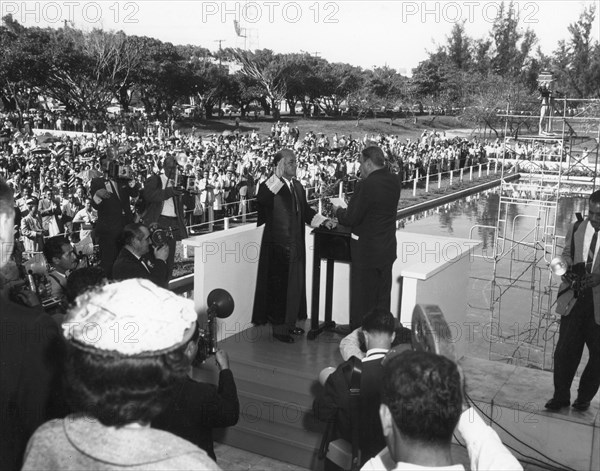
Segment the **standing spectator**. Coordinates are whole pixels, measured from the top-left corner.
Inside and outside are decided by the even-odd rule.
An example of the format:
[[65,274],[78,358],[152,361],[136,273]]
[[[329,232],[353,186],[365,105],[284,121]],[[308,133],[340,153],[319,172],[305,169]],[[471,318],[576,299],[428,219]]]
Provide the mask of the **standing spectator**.
[[80,240],[84,240],[88,236],[92,234],[93,229],[98,217],[97,212],[92,206],[92,201],[89,197],[85,201],[85,206],[75,214],[74,219],[73,217],[74,230],[76,229],[75,226],[79,227],[80,235]]
[[30,197],[27,201],[28,213],[21,221],[21,233],[23,237],[24,249],[29,252],[40,252],[43,250],[44,242],[44,231],[41,218],[38,212],[38,204],[36,200]]
[[60,234],[65,231],[62,222],[62,213],[59,199],[54,197],[52,188],[50,186],[46,186],[43,191],[44,197],[40,200],[38,205],[39,213],[42,218],[42,222],[44,230],[47,231],[50,237]]

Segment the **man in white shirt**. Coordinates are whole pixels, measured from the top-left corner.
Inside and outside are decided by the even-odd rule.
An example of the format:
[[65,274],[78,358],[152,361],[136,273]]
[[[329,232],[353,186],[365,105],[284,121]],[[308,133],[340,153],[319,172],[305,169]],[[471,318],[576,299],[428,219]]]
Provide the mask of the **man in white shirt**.
[[570,405],[572,383],[582,358],[583,348],[587,346],[589,354],[587,364],[580,378],[577,397],[571,406],[576,410],[582,412],[588,409],[592,400],[600,388],[600,264],[598,234],[600,230],[600,191],[596,191],[589,197],[588,218],[580,223],[576,222],[568,232],[562,255],[570,269],[563,277],[563,281],[559,288],[555,311],[562,316],[560,321],[559,338],[554,351],[554,396],[545,404],[545,408],[552,411],[557,411]]
[[384,362],[381,398],[379,413],[387,448],[363,465],[362,471],[405,470],[425,469],[432,470],[464,470],[464,466],[454,464],[450,449],[453,433],[456,428],[466,442],[472,470],[523,470],[522,466],[506,448],[494,430],[485,424],[475,411],[467,406],[463,396],[463,381],[457,365],[446,357],[423,351],[406,351]]
[[188,194],[184,194],[184,189],[176,185],[176,180],[178,167],[177,160],[172,156],[167,156],[163,163],[163,174],[150,176],[145,182],[142,195],[147,206],[142,216],[143,221],[147,226],[155,222],[161,227],[172,231],[173,237],[168,239],[169,252],[167,262],[168,278],[172,275],[176,245],[176,241],[182,240],[188,236],[184,218],[184,204],[188,204],[193,207],[188,200],[193,198]]

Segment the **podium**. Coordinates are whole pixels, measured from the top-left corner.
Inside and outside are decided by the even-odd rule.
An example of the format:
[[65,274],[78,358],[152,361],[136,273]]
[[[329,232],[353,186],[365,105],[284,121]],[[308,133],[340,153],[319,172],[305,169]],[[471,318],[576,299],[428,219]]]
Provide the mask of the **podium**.
[[[311,328],[307,335],[307,340],[313,340],[321,333],[325,330],[334,329],[335,323],[332,319],[333,283],[335,261],[350,263],[351,259],[350,247],[351,233],[350,227],[338,226],[332,230],[320,227],[313,230],[314,240],[314,251],[312,281],[311,324]],[[319,311],[321,272],[321,260],[326,259],[325,315],[324,322],[319,324]]]

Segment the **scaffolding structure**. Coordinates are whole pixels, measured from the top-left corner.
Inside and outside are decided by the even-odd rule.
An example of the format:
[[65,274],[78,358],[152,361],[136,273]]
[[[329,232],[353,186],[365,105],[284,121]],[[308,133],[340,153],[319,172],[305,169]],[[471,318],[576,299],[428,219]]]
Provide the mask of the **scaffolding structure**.
[[[588,195],[599,186],[598,171],[600,140],[600,100],[576,100],[560,98],[553,100],[548,119],[547,131],[539,134],[518,134],[521,128],[531,128],[531,124],[523,126],[528,120],[538,124],[541,116],[529,110],[516,111],[508,109],[501,115],[505,120],[504,137],[501,159],[501,182],[498,214],[495,228],[495,243],[492,255],[493,267],[490,294],[489,358],[546,370],[553,369],[552,356],[558,336],[558,316],[553,312],[559,278],[550,273],[549,264],[565,236],[556,234],[557,216],[559,199],[565,195]],[[510,182],[505,179],[516,172],[522,174],[519,180]]]

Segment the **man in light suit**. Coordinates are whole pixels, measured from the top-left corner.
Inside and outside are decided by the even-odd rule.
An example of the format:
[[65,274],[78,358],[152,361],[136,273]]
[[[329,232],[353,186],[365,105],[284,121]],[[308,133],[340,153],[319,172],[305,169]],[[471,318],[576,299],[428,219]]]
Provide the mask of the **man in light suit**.
[[581,359],[584,345],[588,347],[589,359],[580,379],[578,394],[571,407],[582,412],[588,409],[591,401],[600,387],[600,266],[598,234],[600,227],[600,191],[596,191],[589,198],[588,219],[576,224],[569,230],[562,255],[568,263],[569,270],[563,277],[563,282],[559,289],[556,312],[562,316],[560,324],[559,337],[554,354],[554,395],[545,405],[547,409],[555,411],[570,406],[570,389]]
[[273,159],[274,173],[260,185],[257,196],[258,212],[258,226],[265,224],[261,246],[252,320],[255,324],[271,323],[273,327],[273,338],[286,343],[294,343],[293,335],[302,335],[305,331],[296,325],[297,319],[306,319],[305,246],[305,224],[315,227],[323,225],[329,228],[335,227],[335,223],[319,214],[307,204],[305,189],[295,178],[296,172],[296,157],[292,149],[281,149]]
[[351,299],[350,328],[345,334],[361,326],[362,316],[376,306],[390,311],[392,278],[392,267],[396,257],[396,218],[401,186],[399,177],[391,173],[385,165],[385,156],[379,147],[371,146],[364,149],[359,157],[361,179],[357,184],[347,208],[334,207],[334,211],[339,223],[352,228],[351,251]]

